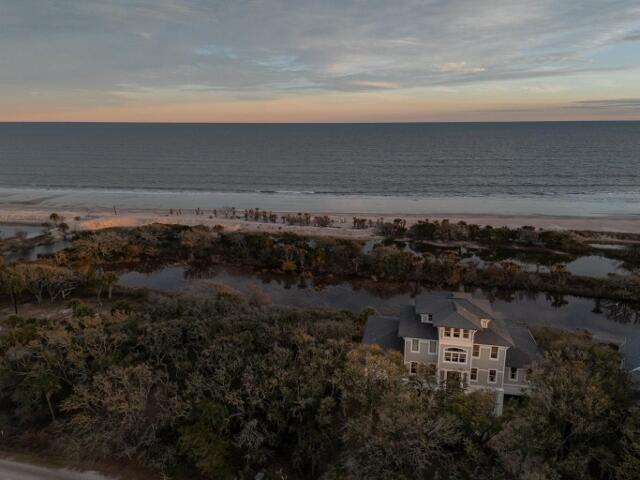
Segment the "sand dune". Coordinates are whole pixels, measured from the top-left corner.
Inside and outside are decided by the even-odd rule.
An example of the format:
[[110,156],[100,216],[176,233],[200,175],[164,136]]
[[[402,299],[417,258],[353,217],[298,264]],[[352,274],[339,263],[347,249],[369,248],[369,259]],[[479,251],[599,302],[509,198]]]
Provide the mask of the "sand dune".
[[[184,211],[181,215],[171,214],[165,210],[119,210],[115,214],[113,210],[57,209],[56,213],[64,217],[72,230],[90,230],[121,226],[126,227],[139,226],[152,223],[195,225],[203,224],[208,226],[221,225],[228,231],[254,231],[277,232],[287,231],[305,235],[334,236],[352,238],[368,238],[374,236],[373,229],[355,230],[351,227],[353,216],[375,220],[380,217],[390,221],[396,218],[404,218],[409,225],[427,217],[431,220],[447,218],[452,222],[464,221],[481,225],[517,227],[525,225],[530,225],[538,228],[562,230],[590,230],[598,232],[611,232],[640,233],[640,216],[600,217],[532,216],[476,215],[446,215],[386,214],[382,215],[353,213],[349,214],[328,212],[314,215],[329,215],[334,221],[333,227],[324,228],[307,226],[295,226],[216,217],[209,210],[197,216],[194,211]],[[0,223],[42,224],[49,221],[49,215],[54,211],[42,207],[6,205],[0,207]],[[273,212],[279,215],[283,212]]]

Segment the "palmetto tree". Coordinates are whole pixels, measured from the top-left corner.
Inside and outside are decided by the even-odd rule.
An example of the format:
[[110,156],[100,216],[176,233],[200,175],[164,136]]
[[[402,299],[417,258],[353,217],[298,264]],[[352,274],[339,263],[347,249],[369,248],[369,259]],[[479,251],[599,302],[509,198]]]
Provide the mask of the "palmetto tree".
[[59,229],[62,233],[65,238],[66,238],[67,232],[68,232],[70,228],[68,224],[64,222],[60,222],[58,226]]
[[0,265],[0,291],[10,296],[14,309],[14,313],[18,315],[18,296],[24,289],[24,281],[21,275],[12,268],[5,265]]
[[103,280],[104,284],[108,287],[108,299],[111,300],[113,287],[117,282],[118,280],[118,275],[114,272],[109,271],[111,272],[105,272],[103,275]]

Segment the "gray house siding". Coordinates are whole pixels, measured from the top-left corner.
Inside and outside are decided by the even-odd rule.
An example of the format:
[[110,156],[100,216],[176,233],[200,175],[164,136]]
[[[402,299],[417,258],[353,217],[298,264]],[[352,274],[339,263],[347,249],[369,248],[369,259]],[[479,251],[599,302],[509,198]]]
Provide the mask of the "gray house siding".
[[[506,349],[503,347],[498,347],[498,355],[497,359],[490,358],[491,346],[480,345],[480,357],[472,357],[471,368],[477,368],[477,380],[474,381],[470,380],[470,384],[478,387],[497,388],[501,388],[503,384],[505,367],[504,367],[506,356]],[[489,375],[489,370],[496,370],[496,382],[494,383],[488,381]]]
[[[411,362],[417,362],[427,364],[433,364],[437,362],[438,354],[437,356],[438,346],[438,342],[435,340],[427,340],[419,339],[419,351],[414,353],[411,349],[413,339],[409,338],[404,338],[404,360],[405,364],[409,364]],[[434,353],[429,353],[430,342],[435,342],[436,345]]]
[[526,369],[521,368],[517,369],[517,374],[515,379],[511,379],[510,374],[510,368],[506,366],[504,377],[504,385],[505,393],[511,395],[521,395],[530,387],[526,381]]
[[473,387],[482,388],[488,388],[492,389],[503,388],[504,378],[504,374],[502,370],[491,368],[491,370],[496,370],[496,382],[489,382],[489,369],[478,369],[477,374],[477,380],[475,381],[469,380],[469,385]]

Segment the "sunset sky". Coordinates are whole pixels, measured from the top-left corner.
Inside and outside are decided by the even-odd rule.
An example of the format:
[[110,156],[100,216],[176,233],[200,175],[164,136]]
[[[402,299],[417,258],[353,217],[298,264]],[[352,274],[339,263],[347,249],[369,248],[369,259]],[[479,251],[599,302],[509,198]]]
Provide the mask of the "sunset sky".
[[640,119],[640,2],[636,0],[569,1],[565,0],[403,0],[0,0],[0,120],[259,122],[565,120],[574,119]]

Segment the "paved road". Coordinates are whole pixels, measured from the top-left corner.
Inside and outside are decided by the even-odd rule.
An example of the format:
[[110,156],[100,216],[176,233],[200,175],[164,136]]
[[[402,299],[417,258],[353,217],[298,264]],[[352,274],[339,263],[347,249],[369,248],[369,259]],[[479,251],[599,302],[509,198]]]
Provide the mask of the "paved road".
[[0,459],[0,480],[113,480],[112,478],[104,476],[95,472],[79,472],[61,468],[44,467],[10,460]]

